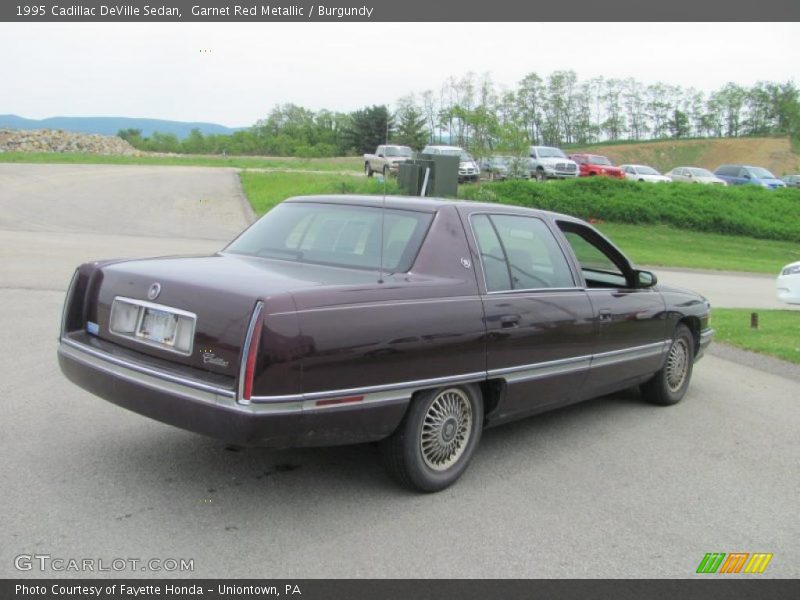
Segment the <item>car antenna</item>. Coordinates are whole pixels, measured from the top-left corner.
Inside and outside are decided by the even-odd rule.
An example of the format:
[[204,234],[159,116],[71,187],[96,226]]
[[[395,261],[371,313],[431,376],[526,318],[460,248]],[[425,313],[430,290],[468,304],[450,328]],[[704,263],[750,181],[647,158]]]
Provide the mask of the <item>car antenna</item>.
[[[379,276],[378,283],[383,285],[384,281],[383,275],[384,241],[385,208],[387,189],[387,184],[388,170],[385,166],[382,171],[383,173],[383,194],[381,206],[380,244],[379,257]],[[388,146],[389,130],[389,121],[388,110],[387,108],[386,115],[385,146]],[[385,147],[384,153],[386,156],[387,151]]]

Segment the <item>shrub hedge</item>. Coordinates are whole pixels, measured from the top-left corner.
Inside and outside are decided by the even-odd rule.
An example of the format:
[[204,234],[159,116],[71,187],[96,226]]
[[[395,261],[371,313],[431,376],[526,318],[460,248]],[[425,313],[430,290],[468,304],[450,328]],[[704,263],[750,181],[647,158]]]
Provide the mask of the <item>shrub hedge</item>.
[[466,199],[519,205],[569,214],[583,219],[636,224],[665,224],[678,228],[709,232],[800,242],[800,189],[769,190],[754,186],[728,187],[682,183],[656,184],[614,180],[606,178],[581,178],[576,180],[552,181],[545,183],[518,180],[488,183],[474,186],[461,186],[459,196]]

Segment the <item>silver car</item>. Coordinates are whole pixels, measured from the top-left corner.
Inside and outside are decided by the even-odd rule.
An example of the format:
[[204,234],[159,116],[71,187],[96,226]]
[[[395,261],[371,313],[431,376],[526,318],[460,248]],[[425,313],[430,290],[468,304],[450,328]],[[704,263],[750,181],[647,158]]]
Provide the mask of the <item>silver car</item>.
[[673,181],[677,182],[700,183],[705,184],[728,185],[725,181],[719,178],[710,171],[706,169],[695,167],[677,167],[665,174]]

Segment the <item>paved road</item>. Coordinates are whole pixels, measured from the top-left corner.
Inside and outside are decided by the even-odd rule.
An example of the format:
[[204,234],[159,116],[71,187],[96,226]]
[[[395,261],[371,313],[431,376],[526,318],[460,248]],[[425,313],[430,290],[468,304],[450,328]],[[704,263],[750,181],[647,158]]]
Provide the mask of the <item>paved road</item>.
[[658,267],[650,267],[662,282],[695,290],[703,294],[711,301],[712,307],[739,308],[780,309],[800,310],[800,305],[791,305],[778,301],[776,293],[776,275],[705,271],[698,270],[688,271]]
[[[181,226],[170,209],[163,209],[166,224],[152,235],[141,222],[147,212],[131,213],[130,228],[111,211],[90,212],[83,208],[130,197],[128,185],[148,186],[133,170],[112,168],[62,191],[52,223],[34,209],[49,204],[50,177],[72,177],[74,167],[36,167],[27,188],[13,167],[0,164],[0,211],[14,210],[5,183],[14,177],[37,227],[4,221],[1,235],[0,330],[6,343],[0,361],[3,432],[0,436],[0,484],[4,506],[0,516],[0,577],[40,575],[15,571],[12,560],[19,554],[43,553],[62,558],[194,558],[194,575],[206,577],[688,577],[708,551],[767,551],[776,555],[764,576],[800,577],[800,530],[796,505],[800,492],[800,383],[710,355],[699,363],[686,401],[670,409],[644,405],[635,393],[618,394],[486,432],[474,462],[458,485],[437,495],[417,495],[400,490],[385,478],[374,446],[277,451],[261,449],[231,452],[218,442],[152,422],[95,398],[63,380],[55,360],[57,327],[66,277],[60,270],[65,257],[204,251],[220,246],[220,241],[171,237]],[[213,198],[221,221],[218,237],[224,238],[244,223],[234,174],[200,169],[196,175],[221,192]],[[165,196],[194,186],[192,169],[151,169]],[[27,261],[33,272],[10,269],[6,257]],[[211,238],[215,221],[198,225]],[[67,234],[60,216],[73,215]],[[146,576],[165,573],[121,573]]]

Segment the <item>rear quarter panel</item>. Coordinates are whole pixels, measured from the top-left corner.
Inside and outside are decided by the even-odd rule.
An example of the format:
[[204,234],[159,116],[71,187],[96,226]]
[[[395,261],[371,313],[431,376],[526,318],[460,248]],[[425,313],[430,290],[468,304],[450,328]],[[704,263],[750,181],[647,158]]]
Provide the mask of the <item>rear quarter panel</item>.
[[483,311],[463,227],[454,208],[448,205],[437,213],[411,272],[383,277],[385,282],[368,285],[294,291],[300,334],[307,342],[302,362],[303,392],[308,393],[391,384],[485,371],[485,349]]

